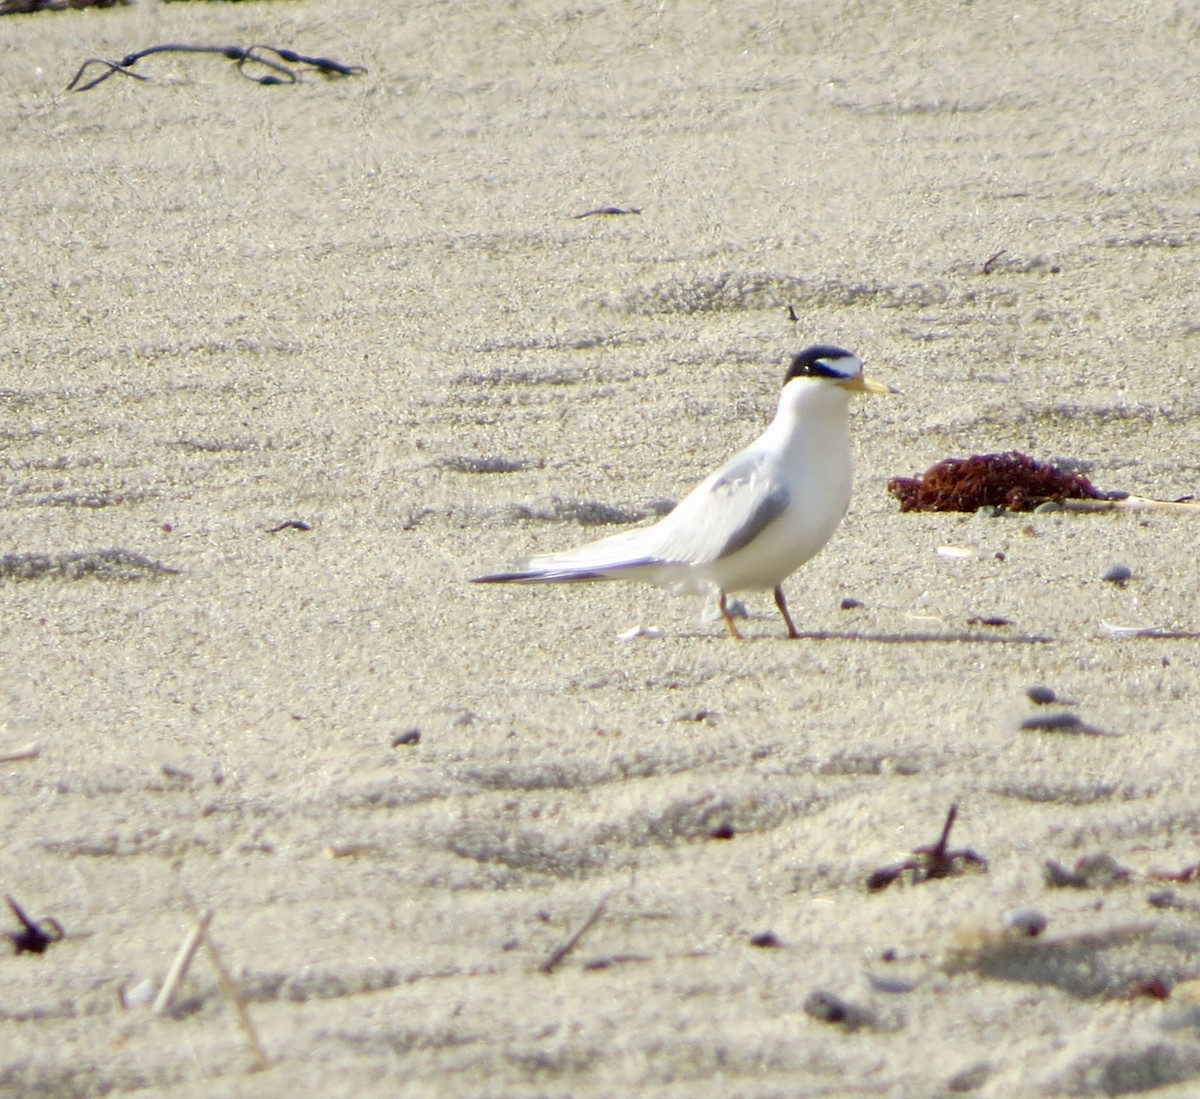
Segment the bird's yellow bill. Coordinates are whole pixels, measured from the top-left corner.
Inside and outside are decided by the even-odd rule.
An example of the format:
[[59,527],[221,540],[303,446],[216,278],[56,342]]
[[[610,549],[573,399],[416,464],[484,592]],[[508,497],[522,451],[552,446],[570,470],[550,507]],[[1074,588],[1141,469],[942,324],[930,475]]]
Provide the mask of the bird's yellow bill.
[[898,394],[899,390],[887,384],[861,374],[857,374],[853,377],[838,381],[835,383],[849,391],[876,394]]

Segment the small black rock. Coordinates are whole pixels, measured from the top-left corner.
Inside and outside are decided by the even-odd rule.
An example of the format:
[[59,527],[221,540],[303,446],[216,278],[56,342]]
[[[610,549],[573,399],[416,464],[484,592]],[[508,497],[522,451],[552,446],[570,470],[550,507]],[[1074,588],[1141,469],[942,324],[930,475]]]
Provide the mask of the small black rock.
[[767,949],[773,949],[782,947],[782,942],[779,938],[773,931],[768,930],[752,935],[749,940],[750,945],[758,948]]
[[834,994],[823,990],[818,990],[809,994],[803,1005],[804,1012],[815,1019],[832,1024],[841,1024],[852,1020],[856,1014],[850,1004]]
[[1041,705],[1048,705],[1057,702],[1057,694],[1052,688],[1042,685],[1035,685],[1028,688],[1026,692],[1029,699],[1036,704]]

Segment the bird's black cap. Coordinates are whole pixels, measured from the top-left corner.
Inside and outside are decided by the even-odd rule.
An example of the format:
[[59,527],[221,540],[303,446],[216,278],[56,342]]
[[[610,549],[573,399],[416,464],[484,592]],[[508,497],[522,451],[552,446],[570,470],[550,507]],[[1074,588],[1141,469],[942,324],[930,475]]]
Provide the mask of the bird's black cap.
[[799,352],[793,357],[784,380],[784,384],[798,377],[822,377],[834,380],[843,380],[853,377],[861,372],[862,365],[860,360],[852,353],[844,349],[830,345],[813,345]]

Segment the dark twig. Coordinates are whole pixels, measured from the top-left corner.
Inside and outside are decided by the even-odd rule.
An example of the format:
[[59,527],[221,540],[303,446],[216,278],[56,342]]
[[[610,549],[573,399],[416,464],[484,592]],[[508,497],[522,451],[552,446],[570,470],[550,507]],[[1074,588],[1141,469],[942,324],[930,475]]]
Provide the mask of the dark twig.
[[991,274],[1000,258],[1006,254],[1007,249],[1000,249],[987,258],[983,263],[981,269],[981,273],[985,275]]
[[[79,68],[66,90],[87,91],[118,72],[146,81],[150,78],[131,72],[131,67],[144,57],[162,52],[216,54],[235,62],[240,76],[263,85],[297,84],[301,77],[292,66],[307,66],[326,76],[350,76],[367,73],[366,67],[343,64],[331,59],[303,55],[289,49],[260,45],[244,48],[237,46],[211,46],[169,43],[154,46],[130,54],[117,62],[99,58],[88,59]],[[98,76],[84,83],[79,83],[91,65],[102,65],[106,69]],[[247,72],[246,65],[262,67],[270,71],[264,73]],[[274,54],[278,61],[264,56],[263,51]]]
[[598,971],[607,969],[617,965],[640,963],[645,963],[652,960],[650,956],[631,953],[617,953],[611,955],[590,959],[583,964],[583,968],[588,971]]
[[623,208],[615,206],[608,206],[604,207],[592,209],[571,216],[575,219],[579,219],[596,216],[640,215],[643,211],[639,208]]
[[901,862],[877,869],[868,877],[867,888],[872,891],[882,890],[906,873],[910,873],[913,884],[957,875],[961,872],[960,863],[975,865],[987,871],[987,860],[970,849],[948,849],[949,835],[957,816],[958,808],[956,804],[950,807],[939,839],[933,844],[914,848],[912,857]]
[[11,896],[6,895],[7,903],[22,926],[22,931],[3,933],[14,944],[15,954],[28,953],[43,954],[51,944],[62,940],[65,936],[64,930],[59,922],[51,917],[45,917],[39,921],[32,920]]
[[954,855],[948,851],[948,839],[958,812],[957,804],[952,804],[949,810],[940,836],[934,845],[914,848],[914,854],[928,856],[928,878],[938,878],[948,876],[953,870],[952,864]]
[[554,950],[539,968],[540,972],[548,974],[554,971],[561,963],[575,948],[587,932],[600,918],[611,894],[605,894],[577,930],[563,943]]

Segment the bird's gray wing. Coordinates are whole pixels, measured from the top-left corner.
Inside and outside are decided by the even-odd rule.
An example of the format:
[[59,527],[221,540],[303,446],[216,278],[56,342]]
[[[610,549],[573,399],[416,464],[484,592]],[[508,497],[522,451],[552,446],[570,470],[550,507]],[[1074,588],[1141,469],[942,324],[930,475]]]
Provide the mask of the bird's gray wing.
[[574,549],[532,557],[522,570],[479,577],[475,582],[567,582],[606,579],[660,566],[710,564],[743,549],[779,518],[789,504],[789,494],[773,475],[774,465],[767,453],[748,451],[738,455],[710,475],[676,506],[671,513],[652,526],[621,532]]
[[791,500],[787,488],[772,476],[773,465],[766,454],[747,452],[734,458],[707,478],[662,521],[662,538],[656,554],[660,559],[695,564],[709,564],[744,549],[783,514]]

